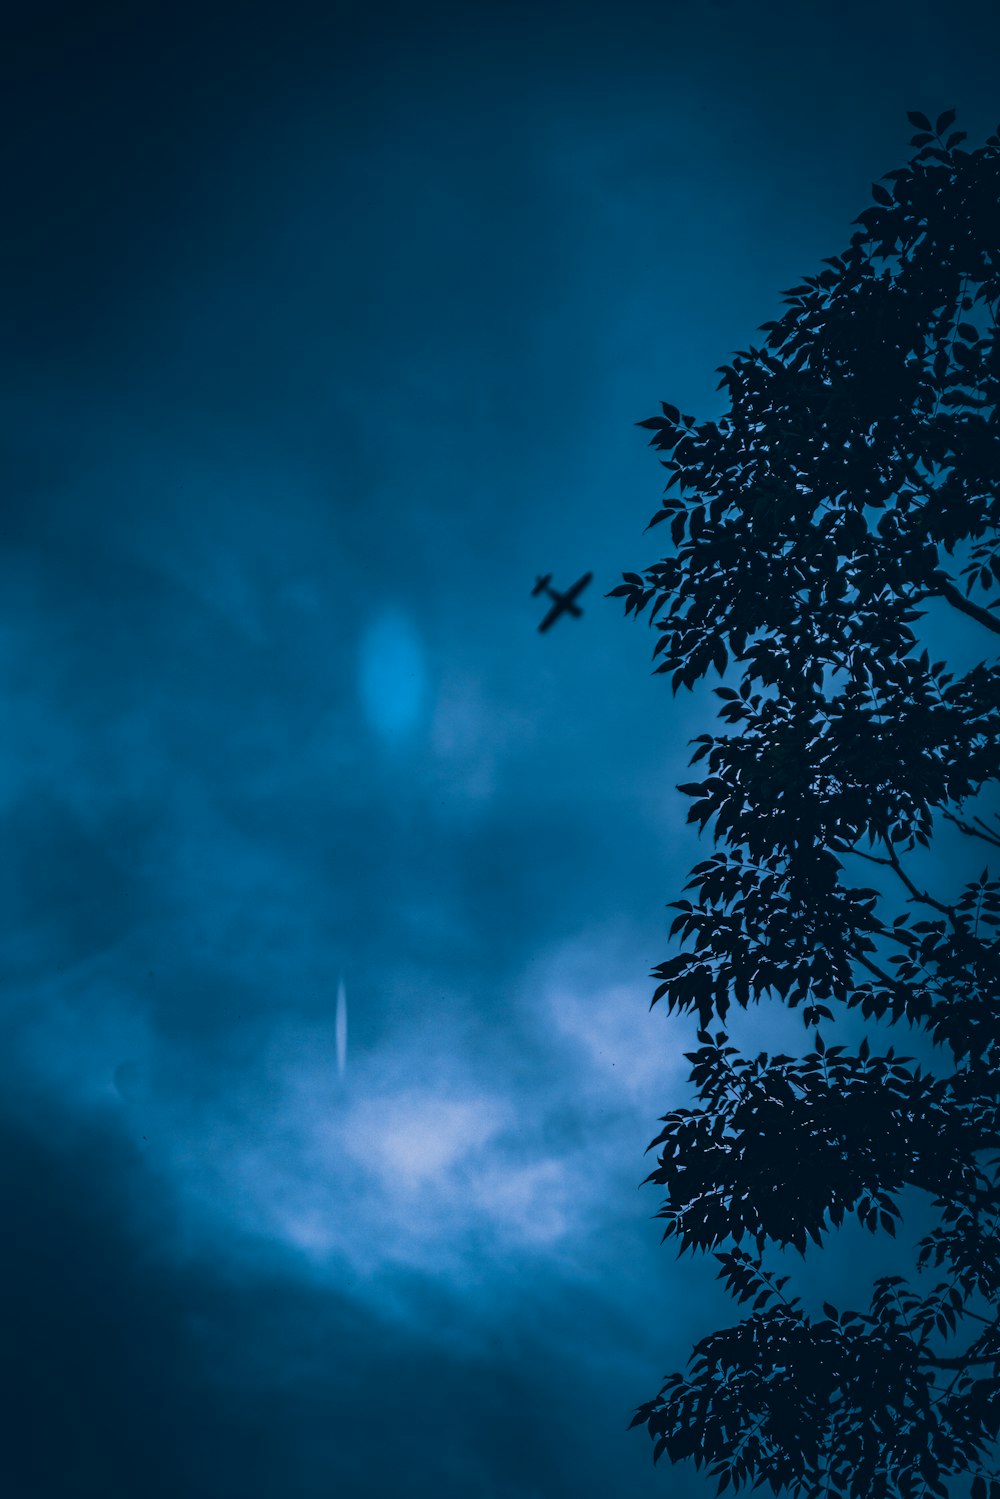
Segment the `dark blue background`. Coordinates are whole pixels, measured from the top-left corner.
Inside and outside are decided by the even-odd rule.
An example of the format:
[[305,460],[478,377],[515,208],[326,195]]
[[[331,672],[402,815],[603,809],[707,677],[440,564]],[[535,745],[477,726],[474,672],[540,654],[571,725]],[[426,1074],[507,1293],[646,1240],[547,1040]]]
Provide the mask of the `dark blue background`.
[[[780,291],[842,247],[876,177],[906,155],[906,110],[957,107],[974,140],[996,126],[999,28],[993,4],[661,3],[491,7],[29,5],[5,14],[1,49],[3,502],[0,542],[3,1126],[4,1495],[243,1499],[397,1495],[525,1499],[699,1492],[698,1479],[651,1470],[648,1443],[623,1426],[718,1308],[709,1268],[661,1252],[641,1152],[684,1077],[684,1030],[647,1011],[649,966],[665,953],[664,912],[692,855],[674,786],[704,709],[648,677],[648,637],[600,595],[657,552],[642,530],[660,495],[659,469],[633,424],[666,398],[705,416],[718,409],[713,369],[779,307]],[[534,574],[550,569],[561,584],[593,567],[585,617],[538,637]],[[334,1019],[341,978],[350,1020],[346,1070],[338,1071]]]

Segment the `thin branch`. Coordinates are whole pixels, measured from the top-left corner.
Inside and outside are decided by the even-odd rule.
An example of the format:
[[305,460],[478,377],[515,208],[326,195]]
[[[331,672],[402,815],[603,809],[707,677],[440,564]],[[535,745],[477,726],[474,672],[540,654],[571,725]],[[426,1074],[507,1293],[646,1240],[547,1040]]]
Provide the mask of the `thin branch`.
[[895,941],[909,953],[914,954],[920,949],[920,942],[918,938],[904,928],[888,927],[880,923],[869,928],[873,934],[885,940]]
[[892,989],[907,995],[911,992],[909,987],[889,974],[868,958],[860,954],[854,954],[854,960]]
[[886,840],[885,844],[888,855],[888,863],[909,891],[913,899],[929,906],[947,916],[955,927],[959,929],[959,924],[953,907],[939,901],[925,891],[921,892],[904,870],[892,845]]
[[1000,618],[986,609],[967,598],[950,582],[945,582],[935,590],[928,590],[928,592],[934,592],[945,599],[957,610],[976,620],[994,633],[1000,634]]
[[933,1356],[929,1354],[924,1354],[920,1362],[925,1365],[941,1369],[961,1371],[971,1366],[988,1364],[997,1365],[1000,1361],[1000,1352],[989,1355],[962,1356],[949,1358]]
[[991,832],[978,816],[975,821],[983,825],[977,828],[945,810],[942,815],[967,835],[979,838],[994,847],[1000,848],[1000,838]]
[[891,860],[871,854],[852,845],[847,847],[838,847],[837,852],[854,854],[858,857],[875,864],[887,867],[892,867]]
[[971,1318],[992,1329],[997,1326],[997,1318],[989,1319],[963,1306],[960,1315]]
[[898,857],[891,844],[886,841],[888,857],[877,856],[853,846],[838,849],[838,852],[849,853],[869,862],[892,869],[902,881],[914,900],[927,904],[947,916],[956,926],[957,923],[953,908],[939,901],[925,891],[920,891],[903,869]]

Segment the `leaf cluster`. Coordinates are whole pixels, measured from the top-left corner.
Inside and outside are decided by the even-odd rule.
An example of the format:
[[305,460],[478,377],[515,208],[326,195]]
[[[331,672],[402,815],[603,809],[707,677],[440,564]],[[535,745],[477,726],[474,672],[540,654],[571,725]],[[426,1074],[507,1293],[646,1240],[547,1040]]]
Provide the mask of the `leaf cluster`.
[[[681,785],[690,822],[714,840],[673,906],[671,955],[655,969],[654,1003],[695,1018],[691,1105],[669,1111],[653,1144],[665,1235],[684,1249],[715,1253],[726,1289],[749,1314],[697,1344],[686,1373],[675,1373],[638,1413],[660,1453],[706,1467],[722,1488],[761,1483],[813,1499],[944,1495],[950,1476],[976,1474],[972,1499],[983,1499],[1000,1421],[1000,878],[931,859],[942,829],[997,856],[1000,822],[983,811],[1000,773],[1000,395],[1000,133],[969,151],[949,109],[934,121],[915,111],[911,158],[875,184],[845,249],[784,294],[784,313],[719,371],[726,411],[701,423],[668,402],[644,423],[669,478],[653,524],[667,526],[668,554],[612,591],[655,629],[654,665],[678,692],[715,673],[718,728],[693,741],[699,778]],[[819,1245],[852,1217],[873,1234],[894,1236],[905,1192],[923,1196],[934,1223],[917,1247],[909,1280],[891,1272],[875,1280],[868,1310],[810,1313],[765,1264],[772,1251]],[[813,1039],[804,1056],[742,1056],[726,1029],[730,1012],[769,998],[799,1009]],[[995,656],[959,674],[923,645],[929,606],[980,632]],[[864,1025],[907,1024],[934,1067],[856,1038]],[[842,1045],[823,1035],[850,1016]]]

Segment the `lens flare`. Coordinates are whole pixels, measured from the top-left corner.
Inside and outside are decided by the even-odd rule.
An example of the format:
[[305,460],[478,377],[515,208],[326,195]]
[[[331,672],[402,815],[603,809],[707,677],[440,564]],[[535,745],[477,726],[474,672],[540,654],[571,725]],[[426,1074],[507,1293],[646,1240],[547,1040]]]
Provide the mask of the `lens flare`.
[[426,693],[426,670],[424,650],[417,634],[407,617],[400,610],[390,609],[378,617],[368,628],[362,642],[360,657],[360,691],[366,718],[378,737],[386,744],[398,744],[411,738],[421,719]]

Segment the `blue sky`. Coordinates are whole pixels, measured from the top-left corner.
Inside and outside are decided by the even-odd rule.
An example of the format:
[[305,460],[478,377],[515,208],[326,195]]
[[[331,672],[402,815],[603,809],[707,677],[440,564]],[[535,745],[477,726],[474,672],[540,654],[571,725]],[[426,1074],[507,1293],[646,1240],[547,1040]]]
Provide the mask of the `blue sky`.
[[[715,409],[715,368],[778,308],[781,290],[842,246],[875,178],[906,154],[905,110],[957,108],[974,139],[997,125],[996,19],[987,4],[814,5],[706,0],[702,4],[353,10],[298,5],[33,7],[11,23],[4,51],[4,503],[0,571],[3,1044],[0,1163],[14,1211],[2,1253],[14,1313],[4,1399],[15,1417],[0,1458],[5,1493],[246,1499],[465,1494],[498,1499],[701,1493],[696,1477],[652,1469],[647,1442],[623,1427],[720,1307],[710,1272],[660,1249],[642,1151],[684,1080],[684,1032],[648,1009],[650,966],[665,954],[665,913],[694,851],[674,789],[705,708],[649,677],[649,636],[601,595],[657,552],[642,530],[660,495],[659,469],[634,424],[665,398],[703,415]],[[537,636],[536,573],[565,584],[592,567],[585,617]],[[347,1065],[337,1070],[336,993],[343,979],[350,1013]]]

